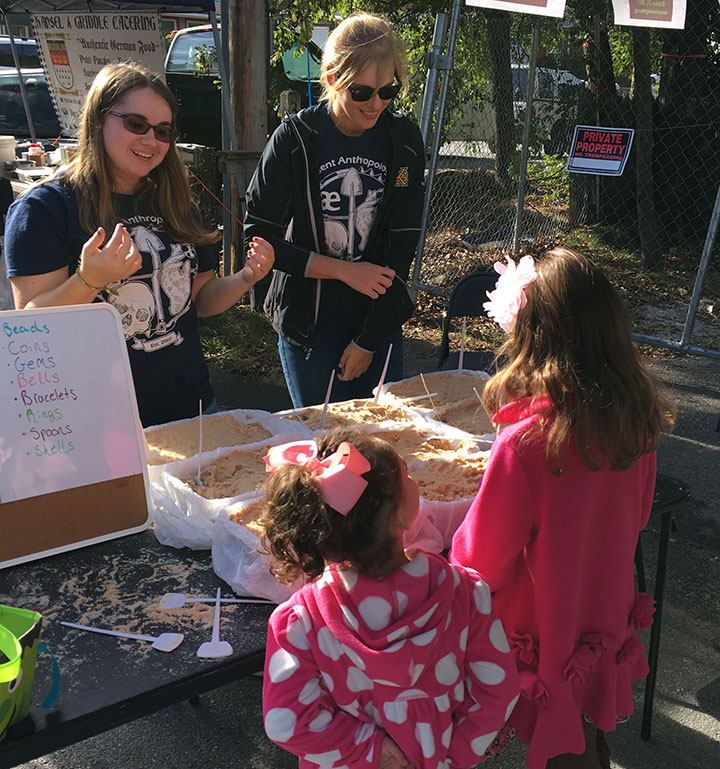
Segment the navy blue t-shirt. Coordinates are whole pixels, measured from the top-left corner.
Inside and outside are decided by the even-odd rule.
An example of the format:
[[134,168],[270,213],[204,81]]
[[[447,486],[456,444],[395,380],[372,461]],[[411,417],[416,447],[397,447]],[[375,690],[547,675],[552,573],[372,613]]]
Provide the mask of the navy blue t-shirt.
[[[358,261],[362,259],[378,206],[381,202],[387,180],[390,137],[382,120],[359,136],[347,136],[337,129],[326,107],[323,113],[323,121],[320,128],[319,153],[319,170],[320,190],[326,247],[326,255],[349,261]],[[318,323],[354,329],[367,308],[367,298],[341,281],[323,280]]]
[[[175,243],[165,231],[162,218],[138,204],[134,195],[118,195],[117,205],[121,220],[131,234],[142,256],[142,267],[136,274],[111,286],[118,294],[101,293],[98,299],[113,304],[120,315],[127,344],[141,421],[146,426],[197,415],[199,399],[208,407],[215,398],[201,347],[195,306],[191,298],[192,282],[197,273],[215,269],[216,259],[212,247]],[[8,277],[45,274],[67,266],[71,275],[76,269],[82,247],[90,236],[80,225],[75,193],[58,182],[51,182],[32,189],[10,205],[5,230],[5,248]]]

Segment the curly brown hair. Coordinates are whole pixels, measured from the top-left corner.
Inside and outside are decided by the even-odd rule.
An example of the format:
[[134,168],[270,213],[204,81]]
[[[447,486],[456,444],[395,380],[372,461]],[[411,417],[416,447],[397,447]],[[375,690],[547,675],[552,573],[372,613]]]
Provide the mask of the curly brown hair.
[[265,529],[265,543],[274,560],[270,570],[279,581],[290,585],[301,573],[311,580],[321,575],[327,563],[341,563],[371,575],[378,575],[393,553],[394,539],[391,533],[401,489],[399,456],[387,442],[369,436],[357,428],[341,428],[323,433],[316,438],[319,460],[335,452],[341,442],[350,442],[368,461],[372,468],[363,475],[368,484],[359,500],[345,517],[323,502],[319,483],[307,467],[289,464],[280,466],[271,473],[266,484],[266,509],[259,522]]
[[509,363],[489,380],[484,390],[484,402],[492,414],[503,402],[547,395],[554,411],[540,420],[539,431],[547,429],[546,456],[551,473],[562,474],[562,450],[572,438],[585,466],[594,471],[606,466],[614,470],[628,469],[642,454],[655,450],[661,433],[672,426],[675,416],[675,404],[650,371],[633,342],[630,318],[620,295],[597,266],[581,253],[567,248],[556,248],[542,253],[536,260],[536,280],[526,288],[527,304],[518,314],[516,327],[497,354],[507,356]]

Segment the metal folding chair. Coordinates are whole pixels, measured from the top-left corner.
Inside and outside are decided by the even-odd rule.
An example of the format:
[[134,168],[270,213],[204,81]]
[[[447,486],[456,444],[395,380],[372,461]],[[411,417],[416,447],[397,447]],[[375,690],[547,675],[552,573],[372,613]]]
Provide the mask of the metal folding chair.
[[[449,335],[452,320],[456,318],[487,316],[482,304],[487,300],[487,292],[494,289],[498,276],[496,272],[476,272],[462,278],[452,290],[446,311],[437,367],[438,370],[450,370],[458,368],[459,358],[459,352],[450,353],[449,346]],[[493,368],[494,354],[489,352],[473,352],[463,351],[463,368],[473,370],[480,370],[487,371]]]
[[[652,717],[662,623],[662,617],[668,550],[671,532],[674,526],[673,513],[678,507],[689,499],[689,487],[683,482],[662,474],[657,474],[651,517],[660,516],[660,535],[654,589],[655,609],[648,650],[648,659],[649,671],[646,681],[641,728],[641,738],[646,741],[651,738]],[[635,552],[635,563],[639,592],[646,592],[646,582],[641,538],[642,532]]]

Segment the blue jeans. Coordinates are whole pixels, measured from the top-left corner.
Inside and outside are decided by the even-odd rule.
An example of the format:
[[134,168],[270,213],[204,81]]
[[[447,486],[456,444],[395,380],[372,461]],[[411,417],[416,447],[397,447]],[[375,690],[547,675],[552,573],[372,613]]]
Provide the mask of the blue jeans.
[[379,382],[390,342],[393,347],[385,378],[386,382],[396,381],[402,378],[403,353],[401,329],[394,333],[379,346],[367,371],[355,379],[345,382],[337,378],[340,372],[337,366],[345,349],[352,339],[353,333],[347,330],[317,326],[311,356],[307,360],[302,348],[291,344],[280,337],[278,343],[279,352],[285,378],[294,408],[324,403],[331,372],[335,368],[335,375],[330,398],[331,402],[370,397],[373,389]]

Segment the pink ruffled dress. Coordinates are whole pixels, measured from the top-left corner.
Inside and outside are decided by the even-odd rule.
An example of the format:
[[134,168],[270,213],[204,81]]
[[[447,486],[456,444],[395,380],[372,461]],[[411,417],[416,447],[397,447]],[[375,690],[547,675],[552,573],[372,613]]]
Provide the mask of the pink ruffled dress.
[[548,758],[564,753],[582,753],[585,748],[580,715],[588,716],[600,730],[612,731],[619,719],[633,712],[631,683],[647,675],[648,667],[636,629],[652,624],[652,598],[634,592],[634,554],[640,530],[645,527],[652,507],[656,470],[656,453],[644,454],[628,471],[588,470],[572,447],[565,449],[563,476],[553,476],[546,467],[544,435],[525,436],[549,403],[527,399],[505,405],[495,416],[496,423],[508,425],[495,441],[478,494],[454,538],[449,560],[475,568],[488,582],[518,664],[522,695],[509,721],[522,741],[529,745],[526,762],[529,769],[543,769]]

